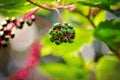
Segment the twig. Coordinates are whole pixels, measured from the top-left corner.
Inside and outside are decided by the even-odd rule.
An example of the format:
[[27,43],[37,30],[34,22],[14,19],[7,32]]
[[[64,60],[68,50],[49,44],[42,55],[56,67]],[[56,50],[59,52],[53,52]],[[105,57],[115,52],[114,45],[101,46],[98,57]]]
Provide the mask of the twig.
[[57,8],[55,8],[53,9],[57,12],[59,19],[60,24],[62,25],[62,18],[60,12]]
[[54,9],[46,7],[37,3],[32,0],[26,0],[29,2],[39,7],[50,11],[53,10],[54,10]]
[[87,19],[95,29],[96,27],[92,20],[87,16],[82,13],[76,9],[72,11],[78,13]]
[[112,48],[109,46],[108,46],[110,50],[114,52],[114,53],[118,58],[120,63],[120,51],[119,50],[117,51]]
[[54,7],[56,8],[51,8],[47,7],[35,2],[32,0],[26,0],[29,2],[41,8],[51,11],[55,10],[57,13],[59,17],[60,23],[61,25],[62,21],[60,13],[59,14],[57,9],[68,9],[69,11],[78,13],[87,19],[91,24],[95,29],[96,27],[92,20],[88,17],[82,13],[80,11],[76,10],[76,7],[72,5],[66,6],[61,6],[63,5],[57,6]]

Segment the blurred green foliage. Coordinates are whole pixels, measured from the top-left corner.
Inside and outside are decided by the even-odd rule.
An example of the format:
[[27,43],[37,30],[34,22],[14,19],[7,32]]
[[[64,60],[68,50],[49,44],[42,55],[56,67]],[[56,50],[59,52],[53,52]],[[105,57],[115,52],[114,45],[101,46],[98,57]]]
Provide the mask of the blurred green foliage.
[[42,69],[44,69],[44,72],[47,73],[48,73],[54,77],[54,80],[81,80],[82,79],[87,80],[88,76],[89,76],[88,72],[84,69],[79,67],[79,68],[69,66],[69,65],[58,63],[50,63],[52,64],[49,63],[47,64],[42,65]]
[[120,44],[119,46],[120,42],[120,26],[119,28],[120,24],[120,21],[118,20],[112,20],[108,21],[102,22],[98,25],[97,30],[96,28],[94,34],[96,38],[104,42],[108,45],[109,45],[109,47],[117,51],[119,51],[120,49]]
[[106,0],[102,1],[103,0],[100,0],[96,2],[96,0],[94,3],[94,0],[92,1],[81,1],[81,0],[76,3],[88,6],[97,7],[101,9],[106,10],[110,12],[119,17],[120,17],[119,13],[116,12],[110,8],[110,4],[114,4],[116,2],[112,3],[112,1],[110,0],[111,1],[109,4],[109,0],[107,3]]
[[11,17],[13,16],[17,16],[23,14],[27,12],[34,7],[36,6],[32,5],[25,0],[0,0],[0,13],[3,15]]
[[115,56],[105,56],[101,58],[97,64],[96,70],[97,80],[120,80],[120,75],[119,77],[120,71],[120,63],[117,57]]

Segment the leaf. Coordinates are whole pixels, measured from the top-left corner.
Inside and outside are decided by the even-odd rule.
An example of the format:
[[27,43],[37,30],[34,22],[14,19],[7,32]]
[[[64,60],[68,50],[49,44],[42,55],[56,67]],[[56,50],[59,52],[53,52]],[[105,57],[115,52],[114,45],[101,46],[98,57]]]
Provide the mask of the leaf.
[[95,30],[94,33],[95,38],[96,38],[104,42],[110,47],[114,50],[118,50],[119,52],[120,48],[120,21],[118,20],[108,20],[110,21],[101,22]]
[[102,57],[98,62],[96,68],[96,70],[97,80],[120,80],[120,75],[119,77],[120,71],[120,64],[118,58],[114,56],[107,56],[109,55]]
[[97,7],[101,9],[107,10],[108,11],[115,15],[120,17],[120,14],[116,12],[109,7],[111,6],[107,4],[100,1],[95,3],[94,2],[90,2],[86,1],[88,2],[84,1],[77,1],[77,4],[80,4],[88,6]]
[[73,4],[78,0],[60,0],[61,3],[65,5],[72,4]]
[[84,68],[86,67],[85,62],[82,55],[81,56],[79,52],[77,53],[71,54],[65,55],[67,56],[62,57],[67,64],[73,67]]
[[96,26],[98,26],[100,22],[105,21],[106,15],[105,16],[105,11],[100,11],[95,17],[93,21]]
[[44,72],[52,76],[53,78],[53,80],[78,80],[82,79],[88,75],[88,72],[81,68],[79,68],[71,67],[65,64],[59,63],[51,63],[47,64],[42,64],[41,67]]
[[34,2],[44,5],[44,4],[48,4],[53,5],[57,3],[57,1],[55,0],[34,0]]
[[120,2],[120,0],[91,0],[94,2],[99,2],[99,1],[108,5],[114,5],[119,2]]
[[14,16],[26,13],[27,12],[30,10],[32,10],[30,9],[34,7],[34,6],[25,0],[0,0],[0,14],[7,16]]

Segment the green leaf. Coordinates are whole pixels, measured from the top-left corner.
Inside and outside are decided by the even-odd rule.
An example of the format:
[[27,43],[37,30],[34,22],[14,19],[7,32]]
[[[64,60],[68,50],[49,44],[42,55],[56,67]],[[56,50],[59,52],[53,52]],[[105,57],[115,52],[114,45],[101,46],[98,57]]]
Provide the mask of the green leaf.
[[108,5],[114,5],[119,2],[120,2],[120,0],[91,0],[94,2],[100,2],[104,3]]
[[120,50],[120,21],[118,20],[111,20],[109,21],[101,22],[97,28],[95,29],[94,34],[95,38],[96,38],[104,42],[110,47],[114,50]]
[[17,14],[17,16],[21,14],[23,14],[31,10],[31,8],[35,7],[34,6],[30,4],[30,3],[25,0],[0,0],[0,14],[7,16],[16,16]]
[[96,71],[97,80],[120,80],[120,75],[119,77],[120,71],[120,64],[118,58],[114,56],[107,56],[109,55],[102,57],[98,62],[97,64]]
[[65,64],[57,63],[50,63],[48,64],[42,64],[41,67],[43,71],[53,77],[53,80],[78,80],[82,79],[88,75],[88,72],[81,68],[79,68],[71,67]]
[[100,22],[105,21],[106,15],[105,16],[106,12],[104,11],[100,11],[95,17],[93,21],[96,26],[98,26]]
[[42,4],[48,4],[52,5],[57,3],[57,1],[55,0],[33,0],[36,2]]
[[73,4],[78,0],[60,0],[60,2],[64,5]]
[[96,2],[97,3],[86,1],[78,1],[77,4],[80,4],[88,6],[97,7],[101,9],[107,10],[108,11],[112,13],[117,16],[120,16],[120,14],[116,12],[109,7],[111,6],[107,4],[100,1]]

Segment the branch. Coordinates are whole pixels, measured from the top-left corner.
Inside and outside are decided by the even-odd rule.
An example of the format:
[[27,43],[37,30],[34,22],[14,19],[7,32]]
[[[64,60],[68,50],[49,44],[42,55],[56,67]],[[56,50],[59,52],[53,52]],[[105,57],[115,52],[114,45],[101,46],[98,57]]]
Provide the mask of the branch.
[[68,9],[69,11],[78,13],[87,19],[95,29],[96,27],[92,20],[88,17],[79,11],[78,11],[74,5],[65,6],[59,5],[60,6],[55,6],[55,8],[51,8],[47,7],[35,2],[32,0],[26,0],[29,2],[32,4],[33,4],[41,8],[51,11],[55,10],[57,13],[59,17],[60,23],[61,25],[62,21],[60,13],[59,14],[57,9]]
[[109,46],[108,46],[111,51],[113,51],[118,58],[120,62],[120,51],[119,50],[117,51],[113,49]]
[[87,16],[82,13],[76,9],[71,12],[75,12],[81,15],[87,19],[95,29],[96,27],[92,20]]
[[59,19],[60,24],[62,25],[62,18],[60,12],[57,8],[55,8],[53,9],[57,12]]
[[50,8],[49,8],[41,5],[37,3],[32,0],[26,0],[29,2],[32,4],[33,4],[39,7],[50,11],[54,9]]

